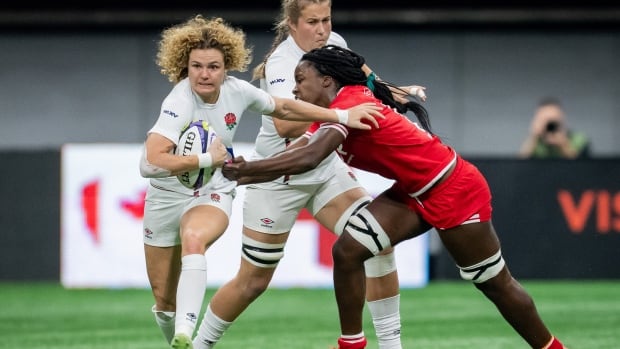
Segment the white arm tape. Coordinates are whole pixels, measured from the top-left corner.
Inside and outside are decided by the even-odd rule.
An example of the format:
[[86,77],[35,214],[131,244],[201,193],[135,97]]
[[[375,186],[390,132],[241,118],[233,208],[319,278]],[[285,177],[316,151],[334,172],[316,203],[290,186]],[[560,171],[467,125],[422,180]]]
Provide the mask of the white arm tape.
[[212,166],[213,162],[211,154],[208,152],[205,153],[197,155],[198,159],[199,168],[207,168]]
[[347,125],[349,118],[349,114],[348,110],[334,109],[333,109],[336,113],[338,117],[338,121],[340,124]]

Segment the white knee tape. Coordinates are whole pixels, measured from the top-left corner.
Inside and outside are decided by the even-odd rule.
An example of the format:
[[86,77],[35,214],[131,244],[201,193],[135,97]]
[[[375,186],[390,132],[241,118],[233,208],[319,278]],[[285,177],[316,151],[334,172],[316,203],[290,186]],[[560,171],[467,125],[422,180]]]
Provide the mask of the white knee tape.
[[260,242],[243,235],[242,238],[242,257],[252,264],[262,268],[275,268],[279,262],[279,261],[284,255],[284,243],[278,244],[272,244]]
[[357,212],[356,214],[351,216],[345,229],[350,235],[375,255],[382,251],[384,249],[391,246],[390,240],[388,236],[380,225],[368,210],[364,207]]
[[381,277],[391,273],[392,272],[397,270],[394,254],[393,252],[388,254],[382,255],[377,255],[365,261],[365,273],[367,277]]
[[339,236],[341,235],[350,217],[358,212],[362,208],[368,205],[371,201],[371,196],[366,196],[360,198],[350,205],[343,213],[338,220],[334,228],[334,233]]
[[465,280],[472,281],[475,283],[482,283],[492,278],[498,274],[502,270],[505,265],[505,262],[501,254],[501,249],[497,253],[481,262],[469,267],[460,267],[460,273],[461,277]]

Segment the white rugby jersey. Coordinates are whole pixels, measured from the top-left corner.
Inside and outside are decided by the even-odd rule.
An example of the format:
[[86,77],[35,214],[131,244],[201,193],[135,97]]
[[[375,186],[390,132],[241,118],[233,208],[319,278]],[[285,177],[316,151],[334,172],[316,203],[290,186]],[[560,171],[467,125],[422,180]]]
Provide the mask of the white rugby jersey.
[[[158,119],[155,124],[147,133],[159,133],[177,145],[182,130],[190,123],[199,120],[205,120],[227,148],[232,149],[234,137],[244,112],[248,110],[261,114],[274,112],[275,102],[269,94],[246,81],[228,75],[221,86],[219,97],[215,104],[204,103],[200,97],[193,93],[188,78],[184,79],[174,86],[172,90],[163,101]],[[175,176],[164,178],[151,178],[150,181],[153,186],[182,193],[193,194],[195,190],[184,187]],[[211,179],[201,190],[208,188],[213,190],[229,191],[235,189],[236,183],[226,179],[218,168]]]
[[[269,57],[265,67],[265,78],[260,80],[260,87],[272,96],[284,98],[295,98],[292,92],[295,86],[294,72],[297,65],[305,52],[296,44],[293,38],[289,35],[287,39],[283,41]],[[286,146],[286,139],[279,136],[275,127],[272,116],[263,115],[261,126],[255,142],[254,152],[252,156],[253,160],[265,158],[285,150]],[[333,174],[333,161],[341,161],[337,154],[333,153],[325,159],[314,169],[302,174],[287,176],[287,184],[311,184],[323,182]],[[346,40],[332,31],[327,43],[347,48]],[[274,181],[278,183],[284,183],[284,176]]]

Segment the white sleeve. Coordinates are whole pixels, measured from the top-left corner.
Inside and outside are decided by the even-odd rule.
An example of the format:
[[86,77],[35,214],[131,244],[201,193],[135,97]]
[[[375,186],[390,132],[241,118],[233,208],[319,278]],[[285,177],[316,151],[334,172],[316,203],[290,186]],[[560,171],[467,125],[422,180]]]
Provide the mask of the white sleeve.
[[[292,57],[281,54],[270,56],[265,65],[265,75],[264,82],[265,90],[272,96],[284,98],[294,98],[293,92],[292,92],[295,86],[295,76],[294,78],[295,69],[301,57]],[[328,38],[328,44],[332,44],[340,46],[344,48],[348,48],[347,44],[344,38],[333,31]]]
[[266,92],[275,97],[288,98],[294,98],[293,92],[292,92],[295,86],[294,74],[298,61],[298,59],[280,56],[276,56],[269,59],[268,60],[265,66],[265,82]]
[[271,95],[246,81],[240,80],[241,85],[244,91],[243,95],[247,98],[247,105],[249,110],[257,113],[264,114],[271,114],[275,109],[275,101]]
[[172,141],[176,145],[182,130],[191,120],[192,104],[188,101],[179,101],[174,98],[167,97],[162,104],[159,116],[154,126],[150,129],[148,133],[158,133]]

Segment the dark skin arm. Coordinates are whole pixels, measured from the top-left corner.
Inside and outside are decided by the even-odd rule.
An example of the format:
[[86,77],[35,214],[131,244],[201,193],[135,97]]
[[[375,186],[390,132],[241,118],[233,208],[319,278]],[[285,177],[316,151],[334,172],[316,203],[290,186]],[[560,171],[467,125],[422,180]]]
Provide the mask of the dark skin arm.
[[[344,136],[337,130],[330,128],[324,128],[316,131],[308,141],[307,145],[295,144],[285,151],[269,158],[255,161],[245,161],[242,156],[235,158],[234,162],[226,164],[222,169],[224,176],[231,180],[235,180],[241,185],[264,182],[272,180],[284,175],[290,175],[304,173],[317,167],[319,163],[337,149],[344,139]],[[299,140],[299,142],[304,142],[304,140]]]

